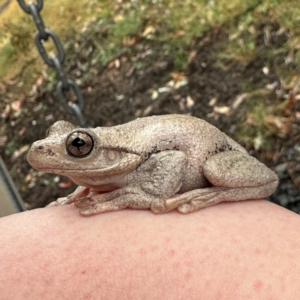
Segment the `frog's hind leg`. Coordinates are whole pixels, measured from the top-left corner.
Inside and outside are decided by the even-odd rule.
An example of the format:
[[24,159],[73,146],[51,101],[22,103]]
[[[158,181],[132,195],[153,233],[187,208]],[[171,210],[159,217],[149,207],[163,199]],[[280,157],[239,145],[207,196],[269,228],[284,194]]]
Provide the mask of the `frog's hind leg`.
[[[178,211],[182,213],[187,213],[194,212],[201,209],[211,206],[213,206],[219,203],[227,201],[236,201],[245,200],[258,199],[263,198],[262,193],[262,188],[258,187],[226,188],[214,187],[198,190],[194,190],[188,198],[194,198],[187,203],[185,203],[180,205],[176,204]],[[263,191],[266,196],[272,193],[278,184],[273,182],[263,187]]]
[[263,198],[272,194],[275,190],[278,184],[278,178],[276,174],[254,158],[245,153],[234,151],[226,151],[213,156],[206,161],[203,167],[204,176],[208,179],[212,186],[206,188],[190,191],[180,195],[176,195],[165,201],[165,207],[167,211],[177,208],[181,213],[188,213],[226,201],[234,201]]

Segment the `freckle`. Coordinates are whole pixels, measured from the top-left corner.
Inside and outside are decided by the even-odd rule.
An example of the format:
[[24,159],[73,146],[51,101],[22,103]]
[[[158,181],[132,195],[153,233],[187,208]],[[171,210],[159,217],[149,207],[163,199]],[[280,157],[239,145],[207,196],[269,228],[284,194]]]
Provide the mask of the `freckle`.
[[153,252],[156,252],[158,250],[158,246],[153,246],[149,249]]
[[236,238],[234,237],[232,237],[231,240],[231,244],[238,244],[238,242]]
[[256,248],[255,251],[256,254],[261,254],[261,250],[258,248]]
[[144,248],[141,248],[139,251],[140,254],[145,255],[147,252],[148,251]]
[[139,254],[143,254],[143,255],[147,253],[147,250],[145,248],[141,248],[139,252],[141,253]]
[[257,280],[253,283],[253,287],[255,291],[260,291],[261,290],[263,286],[263,282],[261,280]]
[[185,280],[187,280],[187,281],[191,279],[192,278],[192,274],[189,272],[184,275]]
[[177,262],[176,262],[172,265],[174,269],[179,269],[180,268],[180,264]]
[[222,292],[218,291],[214,298],[215,299],[221,299],[223,295]]
[[176,250],[172,249],[168,251],[168,253],[172,258],[175,254],[175,251]]

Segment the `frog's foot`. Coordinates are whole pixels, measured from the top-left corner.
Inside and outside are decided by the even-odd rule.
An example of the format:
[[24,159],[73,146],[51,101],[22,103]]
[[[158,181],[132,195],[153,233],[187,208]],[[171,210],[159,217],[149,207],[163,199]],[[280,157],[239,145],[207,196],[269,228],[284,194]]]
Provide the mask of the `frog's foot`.
[[178,211],[182,213],[188,213],[192,212],[211,206],[215,205],[221,202],[257,199],[263,198],[267,196],[273,192],[277,185],[277,182],[272,182],[266,185],[255,187],[229,188],[221,187],[213,187],[195,190],[180,195],[176,195],[170,199],[165,201],[165,205],[167,210],[171,210],[177,208]]
[[82,186],[78,186],[76,190],[71,194],[67,196],[64,204],[70,204],[75,202],[79,199],[84,197],[90,193],[91,192],[90,188],[89,188]]
[[125,194],[135,194],[136,190],[133,188],[128,188],[124,189],[119,189],[109,192],[103,193],[92,190],[90,191],[88,195],[82,197],[77,199],[74,203],[76,207],[80,208],[94,205],[98,203],[103,203],[109,201],[110,201],[121,196]]
[[82,215],[89,215],[101,213],[103,212],[121,210],[126,208],[143,209],[148,209],[150,208],[153,213],[158,214],[165,213],[169,211],[175,209],[173,208],[168,209],[165,205],[165,200],[150,195],[136,188],[126,188],[111,192],[102,194],[93,193],[79,199],[75,202],[75,206],[79,208]]
[[[217,188],[213,187],[215,188],[207,188],[205,189],[192,191],[191,195],[189,195],[189,201],[177,207],[177,210],[181,213],[191,213],[206,207],[213,206],[221,202],[228,200],[229,195],[228,194],[226,198],[226,189],[222,188]],[[232,201],[234,200],[233,198]]]
[[82,198],[90,192],[90,189],[82,186],[79,186],[74,192],[66,197],[62,197],[57,199],[57,200],[50,203],[45,207],[50,207],[64,205],[70,204]]
[[109,201],[101,203],[97,203],[92,205],[88,205],[81,208],[80,209],[80,214],[86,216],[107,212],[113,211],[122,210],[128,207],[127,201],[123,201],[125,200],[123,199],[116,198],[116,199]]
[[127,208],[142,209],[146,209],[150,208],[151,203],[154,197],[138,188],[132,187],[124,187],[111,192],[105,193],[99,193],[93,192],[86,196],[79,199],[75,202],[76,207],[80,208],[80,214],[85,215],[91,215],[105,212],[121,210]]

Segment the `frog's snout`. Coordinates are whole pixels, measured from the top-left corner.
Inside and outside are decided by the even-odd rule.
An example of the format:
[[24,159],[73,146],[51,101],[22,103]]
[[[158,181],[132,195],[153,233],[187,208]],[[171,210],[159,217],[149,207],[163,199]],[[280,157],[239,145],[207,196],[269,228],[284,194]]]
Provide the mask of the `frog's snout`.
[[35,166],[37,161],[43,160],[46,159],[46,156],[54,156],[55,154],[51,149],[51,148],[46,145],[41,141],[37,141],[35,142],[34,142],[28,152],[27,157],[28,162],[34,167]]
[[43,150],[43,146],[37,142],[34,142],[31,146],[28,152],[27,157],[27,161],[31,164],[29,165],[33,165],[35,161],[36,157],[37,159],[37,154],[35,153],[40,152]]

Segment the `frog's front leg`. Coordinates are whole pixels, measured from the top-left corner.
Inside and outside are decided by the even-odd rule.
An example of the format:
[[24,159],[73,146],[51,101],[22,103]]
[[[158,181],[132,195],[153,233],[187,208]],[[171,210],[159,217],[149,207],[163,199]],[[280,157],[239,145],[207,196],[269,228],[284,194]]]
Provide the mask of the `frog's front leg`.
[[79,198],[84,197],[90,192],[90,189],[86,187],[82,186],[78,186],[74,192],[65,197],[58,198],[56,201],[54,201],[47,205],[48,206],[54,206],[65,205],[70,204],[77,201]]
[[180,212],[185,213],[193,212],[200,209],[225,201],[234,201],[254,199],[264,198],[270,195],[275,191],[278,184],[278,178],[276,174],[249,154],[236,151],[229,151],[223,152],[213,156],[206,161],[203,167],[204,175],[213,186],[207,188],[190,191],[180,195],[177,195],[165,201],[166,209],[171,210],[177,208]]
[[148,209],[153,207],[153,203],[155,203],[155,210],[160,210],[161,213],[165,211],[164,201],[179,191],[181,187],[185,169],[187,165],[187,157],[183,152],[170,150],[151,155],[150,158],[145,161],[133,172],[127,175],[128,181],[128,185],[122,188],[106,193],[98,194],[93,192],[85,197],[78,199],[75,205],[80,208],[80,213],[84,215],[89,215],[109,211],[121,210],[126,208],[143,209]]

